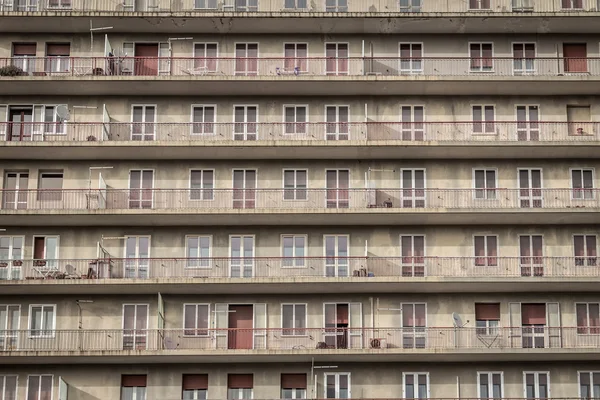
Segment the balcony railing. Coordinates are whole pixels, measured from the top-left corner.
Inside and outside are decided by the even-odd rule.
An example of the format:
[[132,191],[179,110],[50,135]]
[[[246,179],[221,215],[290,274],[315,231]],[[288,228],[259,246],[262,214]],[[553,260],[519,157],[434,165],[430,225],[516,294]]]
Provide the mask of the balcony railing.
[[334,327],[285,329],[214,329],[210,328],[162,330],[38,330],[0,331],[0,352],[39,351],[80,351],[93,352],[116,351],[157,350],[184,351],[189,350],[216,351],[281,350],[330,351],[371,350],[413,353],[438,351],[459,352],[463,350],[508,351],[522,350],[529,353],[546,349],[600,349],[600,327],[589,328],[577,327],[549,327],[537,325],[509,328],[437,328],[433,327],[389,328],[338,328]]
[[566,257],[434,257],[407,256],[403,257],[259,257],[237,258],[141,258],[137,259],[108,258],[96,259],[0,260],[0,280],[81,279],[151,279],[202,278],[222,279],[233,278],[302,278],[401,277],[409,280],[421,277],[444,278],[509,278],[527,280],[533,278],[600,278],[600,260],[594,256]]
[[536,211],[542,209],[576,209],[597,210],[600,206],[600,189],[546,189],[534,188],[512,189],[416,189],[412,188],[366,189],[304,189],[212,189],[79,189],[1,190],[2,209],[18,212],[24,210],[56,211],[61,210],[171,210],[203,212],[229,212],[233,209],[272,210],[319,210],[323,212],[330,210],[364,210],[376,208],[438,211],[443,209],[470,210]]
[[341,77],[348,76],[449,76],[477,78],[542,76],[540,77],[577,76],[600,76],[600,58],[589,57],[583,58],[544,57],[526,58],[500,57],[437,57],[404,58],[395,56],[381,57],[350,57],[346,58],[322,57],[299,58],[235,57],[204,58],[194,57],[65,57],[17,57],[0,59],[0,67],[15,65],[15,75],[50,76],[81,76],[97,75],[110,76],[116,79],[122,76],[189,76],[217,78],[236,76],[275,78],[285,76],[299,78],[315,76]]
[[599,142],[600,122],[571,122],[531,121],[511,122],[505,121],[475,122],[379,122],[362,122],[330,123],[326,122],[260,123],[215,123],[211,122],[195,123],[83,123],[76,122],[60,123],[41,123],[0,122],[0,140],[19,142],[39,141],[118,142],[158,141],[167,142],[190,141],[196,142],[251,141],[269,141],[274,140],[297,141],[375,141],[394,140],[406,142],[420,142],[427,141],[459,143],[505,142]]
[[23,0],[11,0],[0,4],[0,12],[9,13],[13,12],[58,11],[99,11],[124,13],[139,12],[145,13],[194,11],[199,13],[216,12],[239,14],[250,12],[333,12],[341,14],[357,12],[406,13],[410,15],[422,13],[469,13],[475,15],[493,13],[517,13],[572,12],[576,13],[597,11],[595,0],[476,0],[462,1],[432,0],[366,0],[348,1],[342,0],[334,2],[327,1],[311,2],[304,0],[249,0],[238,2],[231,0],[186,0],[182,1],[166,0],[153,0],[139,5],[131,0],[118,3],[108,0],[46,0],[35,2]]

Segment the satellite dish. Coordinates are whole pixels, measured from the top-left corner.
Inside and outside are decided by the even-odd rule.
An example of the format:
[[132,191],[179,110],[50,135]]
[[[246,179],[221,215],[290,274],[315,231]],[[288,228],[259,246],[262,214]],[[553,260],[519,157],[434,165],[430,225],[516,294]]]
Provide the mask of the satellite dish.
[[460,316],[460,315],[455,312],[452,313],[453,323],[454,327],[461,328],[465,325],[464,324]]
[[68,121],[70,118],[70,113],[66,105],[58,105],[56,108],[56,114],[60,119],[64,121]]

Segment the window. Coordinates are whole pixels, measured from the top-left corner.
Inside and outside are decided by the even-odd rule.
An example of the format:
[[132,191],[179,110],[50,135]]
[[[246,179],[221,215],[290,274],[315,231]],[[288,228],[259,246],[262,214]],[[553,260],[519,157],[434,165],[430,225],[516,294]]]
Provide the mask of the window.
[[[20,305],[0,305],[0,351],[8,351],[17,349],[19,337],[20,317]],[[4,399],[0,395],[0,400]],[[1,389],[0,394],[1,395]]]
[[[194,43],[194,72],[198,74],[217,72],[218,54],[218,43]],[[196,6],[205,6],[207,5],[211,8],[216,8],[216,0],[194,0]]]
[[122,375],[121,392],[121,400],[146,400],[147,375]]
[[[285,59],[284,64],[285,72],[292,73],[307,72],[308,70],[307,50],[308,46],[306,43],[284,43],[284,55]],[[296,0],[299,2],[304,2],[305,5],[307,0]]]
[[150,253],[151,236],[128,236],[125,240],[125,258],[124,263],[125,271],[125,278],[147,279],[149,277],[150,259],[149,261]]
[[192,135],[215,135],[215,106],[193,106],[192,109]]
[[53,375],[28,375],[27,392],[27,400],[52,400],[53,382]]
[[182,379],[182,400],[207,400],[208,382],[208,374],[183,374]]
[[326,196],[327,208],[349,208],[349,199],[350,195],[349,188],[349,170],[326,170],[326,187],[327,191]]
[[325,399],[351,399],[350,382],[350,373],[324,373],[325,387]]
[[326,106],[326,140],[349,140],[349,106]]
[[190,170],[190,200],[213,200],[214,192],[213,194],[214,182],[214,170]]
[[513,43],[513,69],[515,74],[529,74],[535,72],[535,63],[536,47],[535,43]]
[[583,7],[583,0],[562,0],[561,2],[562,6],[562,9],[582,9]]
[[129,208],[136,209],[145,209],[152,208],[153,204],[154,192],[153,188],[154,180],[154,170],[130,170],[129,175]]
[[54,337],[54,332],[56,325],[55,305],[30,305],[29,332],[29,337]]
[[496,191],[497,187],[496,176],[496,170],[490,169],[489,170],[483,169],[475,169],[474,173],[475,199],[483,199],[492,200],[496,199]]
[[403,344],[404,348],[426,348],[426,303],[401,303],[402,324]]
[[422,57],[423,53],[422,49],[423,45],[420,43],[399,43],[400,57],[400,74],[415,74],[423,72],[423,62]]
[[236,169],[232,171],[233,179],[233,208],[244,208],[251,209],[255,208],[256,204],[257,173],[257,170],[238,170]]
[[284,0],[284,7],[286,10],[299,9],[306,9],[307,7],[307,0]]
[[307,379],[307,374],[281,374],[281,399],[306,399]]
[[531,304],[521,304],[522,343],[522,348],[544,348],[546,341],[546,326],[547,322],[546,313],[546,304],[542,303],[533,303]]
[[424,276],[425,268],[425,235],[404,235],[400,237],[402,264],[402,277],[420,276],[420,277]]
[[542,169],[522,169],[518,169],[519,193],[520,204],[521,208],[541,208],[543,203],[542,180]]
[[258,43],[237,43],[235,46],[235,75],[257,76],[258,72]]
[[282,335],[291,336],[302,336],[306,335],[306,304],[282,304]]
[[257,140],[257,120],[258,106],[243,106],[234,106],[234,140],[250,140],[252,141]]
[[477,134],[491,134],[495,133],[495,107],[492,105],[475,105],[472,107],[473,125],[473,132]]
[[493,70],[493,47],[492,43],[470,43],[470,68],[471,72],[489,72]]
[[491,0],[469,0],[469,9],[472,10],[490,10],[490,6]]
[[284,267],[305,267],[306,247],[307,239],[305,235],[282,235],[281,242],[282,240],[282,258],[283,256],[282,265]]
[[33,236],[33,257],[35,266],[41,268],[58,268],[58,262],[59,236]]
[[13,57],[12,64],[26,72],[33,72],[35,69],[36,45],[35,43],[13,43]]
[[147,339],[149,304],[123,304],[123,350],[145,350],[146,348]]
[[497,335],[500,319],[500,303],[475,303],[475,314],[477,335]]
[[[348,43],[326,43],[326,75],[348,75],[348,55],[349,57]],[[345,2],[347,0],[325,0],[328,1],[341,1]]]
[[425,208],[426,194],[425,188],[426,184],[426,169],[401,169],[401,182],[402,208]]
[[483,400],[488,400],[499,399],[503,398],[503,374],[500,372],[478,372],[478,399]]
[[400,0],[399,8],[400,6],[400,12],[421,12],[421,9],[423,0]]
[[184,335],[189,336],[208,336],[209,318],[209,304],[184,304]]
[[475,264],[477,266],[498,266],[497,251],[497,236],[493,235],[487,236],[474,236]]
[[517,139],[520,141],[539,141],[540,139],[539,107],[536,105],[520,105],[516,107],[517,131]]
[[424,106],[401,106],[402,140],[419,141],[424,141]]
[[307,106],[286,105],[284,108],[284,117],[285,121],[284,130],[284,134],[307,134]]
[[[56,111],[58,106],[52,105],[46,105],[38,106],[34,106],[36,121],[39,116],[36,114],[41,112],[43,124],[43,131],[44,135],[60,135],[65,134],[66,126],[66,121],[59,117]],[[36,127],[35,133],[37,133],[37,129]],[[66,104],[61,106],[66,107]]]
[[18,375],[0,375],[0,400],[17,400],[17,385]]
[[576,303],[576,307],[577,329],[578,334],[600,334],[600,303]]
[[255,260],[254,256],[255,252],[255,238],[251,235],[240,236],[236,235],[230,235],[230,255],[231,259],[230,264],[230,277],[241,278],[254,277],[254,266]]
[[403,398],[408,399],[429,399],[429,378],[428,373],[403,373]]
[[574,241],[574,245],[575,265],[580,266],[597,266],[597,252],[596,235],[574,235],[573,239]]
[[521,276],[543,276],[543,237],[540,235],[522,235],[519,237],[520,253]]
[[579,382],[579,398],[587,400],[588,399],[596,399],[600,398],[600,372],[578,372]]
[[151,141],[155,140],[156,116],[156,107],[152,105],[134,105],[132,108],[132,117],[131,140],[136,141]]
[[46,44],[46,72],[57,73],[64,73],[69,72],[70,66],[70,43],[64,44]]
[[283,170],[284,184],[284,200],[307,200],[307,170]]
[[325,268],[325,277],[345,277],[349,276],[349,262],[348,258],[349,254],[349,235],[324,235],[324,242]]
[[38,197],[39,201],[62,201],[63,171],[48,171],[46,172],[40,172],[39,177],[38,190],[39,188]]
[[594,198],[594,169],[571,169],[572,195],[572,199],[581,199],[586,200]]
[[[21,279],[21,266],[12,261],[22,261],[23,257],[23,248],[24,238],[21,236],[0,236],[0,280]],[[0,325],[0,330],[2,329]]]
[[536,399],[545,399],[549,398],[549,372],[524,372],[524,382],[526,398],[529,400]]
[[211,252],[211,236],[186,236],[186,248],[187,268],[210,268],[211,266],[210,262]]
[[348,0],[326,0],[325,3],[327,12],[347,12],[348,10]]
[[253,374],[228,374],[228,400],[247,400],[252,399],[253,395]]

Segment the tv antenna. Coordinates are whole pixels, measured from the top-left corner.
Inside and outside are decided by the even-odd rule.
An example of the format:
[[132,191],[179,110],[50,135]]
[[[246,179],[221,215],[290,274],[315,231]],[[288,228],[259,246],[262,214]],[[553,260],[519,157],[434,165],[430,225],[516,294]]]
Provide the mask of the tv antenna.
[[60,119],[64,121],[68,121],[69,120],[71,116],[68,107],[65,105],[58,105],[56,108],[56,114]]
[[455,312],[453,312],[452,315],[453,322],[453,326],[456,328],[462,328],[467,325],[470,321],[468,319],[466,323],[463,323],[463,321],[459,314]]

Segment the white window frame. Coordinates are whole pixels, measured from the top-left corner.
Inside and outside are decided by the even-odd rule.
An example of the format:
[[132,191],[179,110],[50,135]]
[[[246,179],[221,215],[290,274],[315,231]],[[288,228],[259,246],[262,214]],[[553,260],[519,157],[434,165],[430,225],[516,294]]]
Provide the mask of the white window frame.
[[[539,141],[539,139],[536,140],[531,138],[533,132],[536,132],[539,138],[541,135],[542,129],[543,127],[541,123],[543,120],[541,113],[541,106],[538,104],[515,104],[514,109],[515,110],[516,140],[519,141],[519,135],[521,132],[525,132],[527,136],[527,140],[523,141]],[[518,114],[518,109],[524,106],[526,114],[526,121],[519,121]],[[538,120],[531,120],[531,108],[537,107],[537,114]],[[538,129],[532,128],[532,124],[536,124]],[[520,126],[518,125],[523,122],[525,123],[525,127]]]
[[481,394],[481,381],[480,379],[482,375],[487,375],[488,379],[488,384],[491,389],[493,386],[493,375],[498,374],[500,375],[500,398],[504,398],[505,391],[504,386],[504,377],[502,371],[477,371],[477,398],[481,400],[494,400],[495,398],[493,395],[493,388],[490,397],[484,398]]
[[[600,393],[595,393],[594,390],[593,378],[593,374],[600,374],[600,371],[579,371],[577,372],[578,378],[578,398],[583,399],[596,399],[600,397]],[[581,391],[581,374],[585,374],[589,376],[590,380],[590,390],[589,397],[583,397]]]
[[[471,116],[470,116],[472,123],[471,129],[472,131],[472,135],[481,136],[496,136],[496,124],[497,114],[496,105],[492,104],[471,104]],[[493,120],[489,123],[486,118],[485,111],[486,107],[492,107],[493,113]],[[480,121],[476,121],[474,117],[474,112],[476,107],[481,107],[481,115],[482,119]],[[482,125],[481,132],[475,132],[475,129],[473,129],[473,125],[477,123]],[[487,132],[486,130],[486,124],[493,124],[493,132]]]
[[[228,257],[230,258],[228,270],[228,277],[241,278],[241,279],[254,278],[256,273],[257,266],[256,265],[257,261],[256,260],[256,235],[252,234],[230,234],[228,244]],[[233,271],[233,264],[231,259],[232,247],[232,238],[236,238],[240,238],[240,255],[235,266],[239,268],[239,276],[234,277],[232,273]],[[243,253],[245,249],[244,242],[244,238],[252,238],[252,254],[250,257],[244,257]],[[244,275],[247,266],[251,266],[251,273],[249,277]],[[251,265],[246,260],[247,258],[251,258]]]
[[[469,64],[469,72],[477,74],[486,73],[495,73],[495,47],[493,42],[468,42]],[[491,56],[492,64],[490,69],[484,69],[483,64],[484,57],[483,56],[483,48],[482,50],[483,45],[491,45],[492,54]],[[472,62],[473,58],[478,58],[473,56],[471,48],[472,45],[478,45],[479,47],[480,57],[482,65],[477,69],[473,69]]]
[[[151,235],[126,235],[124,241],[123,256],[124,262],[123,269],[124,276],[130,279],[132,278],[127,275],[133,272],[134,274],[133,278],[142,279],[140,276],[141,272],[140,271],[146,270],[146,279],[150,277],[150,270],[151,264],[150,259],[152,258],[151,254],[152,242]],[[148,258],[146,259],[140,258],[140,238],[148,238]],[[135,257],[131,258],[127,256],[127,241],[131,238],[135,238]]]
[[[21,304],[0,304],[0,309],[5,310],[7,317],[4,327],[0,325],[0,336],[3,340],[2,346],[0,346],[0,350],[10,350],[13,348],[9,348],[9,344],[7,343],[7,339],[12,339],[12,342],[16,343],[17,349],[19,344],[19,333],[21,321]],[[7,329],[8,327],[9,315],[8,311],[9,307],[17,307],[17,325],[11,330]],[[0,400],[4,400],[2,396],[0,396]],[[2,394],[1,390],[0,394]]]
[[[500,251],[499,236],[495,234],[484,234],[486,233],[479,234],[475,233],[477,234],[473,234],[473,248],[474,266],[480,268],[495,267],[499,267],[499,260],[500,256],[499,255]],[[487,237],[495,237],[496,241],[496,251],[497,255],[494,257],[487,255],[489,250]],[[476,237],[484,237],[484,256],[477,256],[477,250],[475,242]],[[485,265],[476,265],[476,260],[474,260],[478,258],[485,258]],[[488,265],[489,258],[496,258],[497,265]]]
[[[283,201],[308,201],[308,169],[284,168],[282,171],[282,187],[284,192],[283,195]],[[294,178],[294,188],[285,188],[285,178],[286,172],[293,172]],[[306,176],[306,188],[298,188],[298,172],[304,172]],[[284,195],[289,192],[293,193],[294,198],[290,199],[286,199]],[[298,198],[299,191],[304,191],[305,195],[305,198]]]
[[[537,61],[537,55],[538,47],[536,42],[511,42],[511,51],[513,59],[513,63],[512,67],[514,75],[533,75],[536,73]],[[525,64],[527,59],[526,57],[519,59],[515,57],[515,45],[519,45],[522,46],[524,56],[525,54],[525,45],[533,45],[534,47],[533,69],[527,69]],[[515,69],[514,60],[522,60],[524,68],[522,69]]]
[[[210,337],[211,335],[210,329],[211,325],[211,310],[210,303],[184,303],[182,308],[183,316],[182,321],[183,337]],[[186,328],[186,321],[185,317],[186,315],[185,311],[187,306],[191,306],[195,307],[195,311],[194,315],[195,319],[195,328],[193,330],[197,333],[193,334],[187,334],[186,331],[193,329],[191,328]],[[198,321],[197,316],[199,307],[207,307],[207,324],[206,328],[198,328]],[[207,334],[198,334],[197,331],[205,330]]]
[[[595,267],[599,264],[598,257],[590,256],[587,255],[588,251],[587,242],[586,238],[589,236],[595,237],[596,245],[595,249],[598,256],[598,241],[599,239],[597,234],[593,233],[575,233],[572,235],[573,251],[573,256],[576,260],[579,259],[584,259],[584,265],[577,265],[577,267]],[[583,239],[584,249],[584,256],[579,256],[575,254],[575,236],[583,236],[584,240]],[[596,264],[589,263],[589,259],[596,259]]]
[[[325,75],[334,76],[348,76],[350,73],[351,65],[350,61],[351,55],[349,42],[324,42],[324,51],[325,65],[324,67]],[[335,45],[335,49],[336,53],[335,58],[335,71],[331,71],[327,70],[327,62],[328,58],[327,51],[327,45]],[[339,61],[340,59],[344,59],[348,60],[347,65],[347,71],[342,71],[340,74]],[[339,57],[340,50],[339,52],[340,45],[346,45],[348,57]],[[336,4],[336,8],[338,7]]]
[[[281,388],[281,399],[304,399],[308,398],[306,397],[307,389],[302,389],[298,388],[288,389]],[[290,397],[287,397],[283,395],[283,390],[290,390],[292,391]],[[298,391],[303,391],[299,395]]]
[[[401,104],[399,108],[400,115],[399,116],[399,121],[401,121],[401,137],[404,141],[404,134],[409,132],[410,136],[410,141],[422,141],[426,140],[426,126],[427,128],[426,119],[426,106],[423,104]],[[423,111],[423,120],[421,129],[415,129],[415,111],[416,108],[421,108]],[[403,114],[403,108],[409,108],[411,115],[411,121],[404,121]],[[421,132],[423,138],[419,140],[416,137],[416,132]],[[410,123],[410,127],[405,129],[404,123]]]
[[[600,302],[575,302],[575,317],[577,321],[577,311],[578,305],[585,305],[586,309],[587,321],[587,326],[576,326],[578,336],[600,336],[600,327],[590,325],[590,307],[589,309],[590,304],[599,305],[600,309]],[[582,328],[586,329],[586,333],[580,333],[578,328]],[[592,333],[591,330],[595,329],[599,331],[599,333]]]
[[229,388],[228,386],[227,391],[227,395],[229,398],[230,391],[238,392],[236,394],[231,396],[233,398],[229,400],[242,400],[246,399],[244,396],[244,390],[250,390],[250,400],[254,398],[253,396],[254,394],[254,388],[248,388],[250,389],[244,388]]
[[[232,140],[237,141],[254,141],[259,140],[260,122],[260,108],[258,104],[234,104],[232,108],[233,108],[233,119]],[[256,108],[256,122],[248,122],[248,108]],[[243,108],[244,112],[243,114],[244,118],[244,122],[236,122],[235,118],[236,116],[236,108]],[[243,132],[235,133],[235,127],[238,123],[243,125]],[[254,124],[256,128],[254,132],[248,132],[248,124]],[[248,135],[255,135],[255,139],[248,139]],[[242,135],[243,139],[236,139],[236,135]]]
[[[427,199],[428,195],[427,180],[427,172],[426,168],[415,168],[400,168],[400,181],[401,207],[404,208],[404,201],[409,200],[412,202],[410,208],[427,208]],[[423,188],[415,188],[416,179],[415,181],[415,175],[417,171],[423,171]],[[404,187],[404,171],[410,171],[411,175],[411,187]],[[404,196],[404,189],[411,190],[411,196]],[[423,200],[424,207],[417,207],[417,202]],[[423,190],[423,196],[417,196],[416,190]]]
[[[42,378],[45,377],[51,377],[51,386],[50,390],[51,396],[51,400],[54,396],[54,375],[52,374],[29,374],[27,377],[26,395],[25,398],[29,400],[29,382],[32,376],[33,377],[39,377],[39,389],[38,393],[42,394],[41,393]],[[38,398],[34,400],[40,400],[40,396]]]
[[[350,266],[351,250],[350,234],[337,234],[334,233],[330,234],[323,234],[323,242],[324,272],[323,277],[347,277],[351,276]],[[335,239],[334,249],[335,255],[332,257],[335,259],[333,264],[330,265],[326,263],[328,258],[327,253],[327,246],[326,241],[327,237],[334,237]],[[341,237],[345,237],[347,241],[347,257],[340,257],[346,259],[346,265],[340,265],[339,260],[340,259],[339,252],[339,241]],[[328,268],[334,268],[334,275],[328,275],[327,273]],[[346,270],[346,275],[340,274],[340,267],[345,267],[347,271]]]
[[[185,268],[188,269],[212,269],[212,261],[211,263],[212,255],[212,249],[213,239],[212,235],[185,235],[185,256],[187,260]],[[209,257],[208,255],[209,260],[207,260],[207,265],[191,265],[189,258],[189,254],[190,248],[188,239],[195,238],[198,240],[198,244],[200,245],[200,238],[208,238],[209,242],[209,248],[208,246],[209,253]],[[200,255],[200,247],[198,247],[198,252]],[[203,257],[197,257],[200,258],[205,258]]]
[[[218,124],[217,123],[217,104],[191,104],[190,124],[191,122],[190,131],[190,136],[192,137],[215,136],[217,133]],[[213,108],[214,122],[205,122],[206,114],[206,108]],[[202,122],[194,122],[194,112],[196,108],[202,108]],[[194,132],[194,125],[198,124],[202,124],[202,133],[198,133]],[[212,132],[206,132],[206,126],[208,124],[212,125]]]
[[[56,314],[57,304],[29,304],[28,327],[28,338],[34,338],[32,339],[41,338],[54,338],[56,329],[56,321],[57,317]],[[33,308],[36,307],[42,307],[42,313],[41,326],[43,327],[45,322],[43,318],[44,314],[44,307],[52,307],[52,326],[50,335],[41,333],[46,331],[42,328],[39,328],[40,334],[36,335],[31,334],[33,330],[32,326]]]
[[[35,104],[34,107],[34,112],[36,107],[41,107],[41,119],[42,129],[40,130],[44,138],[48,135],[59,136],[66,136],[67,130],[67,120],[62,120],[57,116],[56,108],[61,105],[67,107],[67,104],[45,104],[41,105]],[[52,108],[52,121],[46,121],[45,117],[46,115],[46,111],[48,108]],[[62,125],[62,132],[57,132],[57,127]],[[52,128],[49,132],[46,129],[50,123]]]
[[[412,276],[418,276],[415,273],[415,267],[423,267],[424,271],[424,275],[426,275],[425,267],[427,263],[427,241],[426,234],[423,233],[419,234],[403,233],[399,235],[399,248],[400,252],[399,256],[401,260],[401,267],[412,267]],[[403,237],[411,237],[411,255],[412,263],[404,263],[403,258]],[[424,263],[416,263],[414,259],[419,257],[415,255],[415,237],[423,237],[423,254],[422,258],[424,259]]]
[[348,383],[348,399],[352,399],[351,388],[351,372],[337,372],[335,373],[324,373],[323,377],[324,381],[323,383],[324,391],[324,395],[323,399],[329,399],[327,396],[327,377],[331,375],[335,377],[335,389],[336,395],[335,399],[340,399],[339,395],[340,389],[339,379],[341,375],[346,375]]
[[[302,135],[305,137],[309,136],[309,131],[310,127],[309,122],[309,104],[283,104],[283,114],[282,118],[283,126],[283,135],[286,136]],[[294,108],[294,122],[286,122],[286,112],[288,108]],[[297,122],[298,111],[296,111],[300,108],[305,108],[305,117],[306,117],[304,122]],[[294,132],[291,133],[287,132],[287,125],[294,124]],[[297,132],[298,125],[304,124],[304,132]]]
[[[8,238],[9,242],[8,253],[8,259],[0,259],[0,262],[8,263],[6,267],[1,267],[6,270],[6,280],[13,280],[12,276],[15,271],[19,272],[17,280],[22,279],[22,266],[15,266],[12,261],[23,261],[25,242],[25,236],[17,235],[0,235],[0,239]],[[21,248],[20,257],[15,259],[11,257],[14,249],[14,241],[16,238],[20,238],[22,243]]]
[[490,6],[489,8],[482,8],[481,5],[482,1],[485,1],[483,0],[475,0],[478,2],[479,6],[478,8],[471,8],[471,3],[472,2],[468,1],[468,7],[469,11],[490,11],[492,10],[492,6],[493,0],[489,0]]
[[[474,192],[473,197],[474,200],[486,200],[499,201],[498,188],[498,168],[493,168],[482,167],[480,168],[473,168],[472,173],[472,179]],[[484,171],[484,188],[477,188],[476,183],[476,171]],[[494,172],[494,179],[495,188],[487,188],[487,181],[486,177],[488,172]],[[481,189],[484,193],[484,197],[477,197],[477,191]],[[488,193],[493,193],[493,197],[489,196]]]
[[[215,194],[214,191],[215,190],[216,172],[214,169],[197,169],[193,168],[189,170],[189,176],[188,185],[190,191],[188,196],[190,201],[214,201]],[[192,188],[192,172],[200,172],[201,178],[201,188]],[[205,188],[205,172],[212,172],[212,188]],[[193,191],[199,191],[201,199],[192,198]],[[206,195],[210,194],[210,196]]]
[[561,3],[561,10],[572,10],[579,11],[584,10],[585,2],[585,0],[582,0],[582,6],[581,8],[577,7],[574,7],[574,0],[570,0],[571,7],[563,8],[562,5],[562,0]]
[[[596,191],[595,178],[596,180],[595,172],[595,168],[591,167],[582,167],[578,168],[570,168],[569,171],[570,178],[571,196],[571,200],[580,200],[585,201],[594,200],[596,197]],[[573,173],[576,171],[580,171],[582,176],[582,183],[581,181],[582,187],[584,182],[583,173],[587,171],[591,172],[592,178],[592,188],[590,189],[575,189],[574,186]],[[585,198],[585,190],[590,190],[592,194],[592,198]],[[581,197],[576,199],[575,195],[575,190],[581,190]]]
[[[131,104],[131,122],[130,139],[133,140],[134,131],[133,128],[134,124],[144,124],[144,129],[147,124],[152,124],[152,139],[147,140],[145,137],[147,134],[146,132],[139,134],[143,137],[138,141],[153,141],[157,139],[157,134],[156,132],[157,128],[158,112],[158,108],[157,104]],[[134,109],[137,107],[141,107],[142,111],[142,121],[138,122],[134,122]],[[150,122],[146,121],[146,109],[154,107],[154,121]]]
[[[283,42],[283,56],[284,60],[287,58],[285,54],[286,45],[294,45],[294,55],[293,59],[298,60],[298,59],[305,60],[306,69],[304,70],[299,67],[298,72],[303,73],[307,73],[309,65],[309,42]],[[306,45],[306,56],[302,57],[298,56],[298,45]],[[294,0],[296,4],[299,0]],[[293,71],[285,71],[289,73]],[[301,9],[306,9],[305,7]],[[307,3],[308,6],[308,0]]]
[[[419,75],[423,73],[424,67],[424,42],[398,42],[398,53],[399,61],[398,69],[401,75]],[[410,45],[410,68],[406,69],[402,68],[402,64],[403,60],[401,53],[401,45]],[[418,61],[420,64],[420,68],[413,68],[415,61],[413,58],[414,49],[412,47],[416,45],[421,46],[421,55]]]
[[[280,310],[281,314],[280,324],[282,331],[282,336],[289,337],[308,337],[308,303],[282,303]],[[284,306],[293,306],[292,320],[293,328],[284,328],[283,323],[284,311],[283,313]],[[296,328],[295,323],[296,307],[303,306],[305,311],[304,324],[305,328]],[[302,335],[296,335],[295,332],[291,334],[284,333],[284,329],[288,329],[296,331],[297,330],[304,330],[306,334]]]
[[[308,252],[308,235],[304,234],[281,234],[280,239],[280,256],[282,260],[282,268],[287,269],[304,268],[308,267],[305,262]],[[293,242],[292,251],[295,254],[297,248],[296,245],[296,238],[304,238],[304,257],[294,257],[296,256],[288,257],[284,256],[284,239],[291,237]],[[284,265],[284,259],[289,259],[294,260],[294,265],[290,266]],[[301,265],[297,265],[295,261],[299,259],[301,261]]]
[[[351,109],[350,105],[330,105],[325,105],[324,113],[325,111],[325,140],[330,140],[334,141],[343,140],[351,140]],[[340,108],[346,108],[348,112],[348,122],[340,122]],[[328,108],[335,108],[335,122],[327,122]],[[335,124],[335,132],[327,132],[329,124]],[[346,132],[340,132],[340,128],[343,123],[347,125]],[[333,139],[327,139],[327,135],[333,135],[336,137]],[[348,137],[345,139],[340,139],[341,135],[345,135]]]
[[[523,200],[529,201],[529,207],[521,207],[524,208],[543,208],[544,196],[544,177],[543,168],[539,167],[534,167],[522,168],[518,167],[517,170],[517,187],[519,198],[519,204]],[[539,171],[540,177],[540,188],[532,188],[533,174],[534,171]],[[529,184],[527,188],[521,188],[521,171],[527,171],[527,176]],[[540,190],[540,196],[534,196],[533,194],[534,190]],[[541,203],[541,207],[534,207],[534,203],[536,200]],[[526,196],[521,195],[521,190],[527,190],[528,192]]]
[[[199,56],[196,53],[196,45],[203,45],[204,49],[204,54],[200,60],[204,59],[206,65],[206,55],[207,45],[216,45],[216,51],[215,70],[209,70],[207,66],[204,67],[207,72],[215,72],[218,70],[219,60],[219,42],[193,42],[193,51],[194,63]],[[194,8],[195,6],[196,0],[194,0]],[[207,2],[211,0],[205,0]],[[193,9],[199,9],[198,7]],[[211,8],[205,8],[208,9],[213,9]],[[216,108],[215,111],[216,113]]]
[[[539,392],[539,377],[541,374],[545,374],[547,378],[547,399],[551,399],[551,388],[550,371],[523,371],[523,398],[527,399],[527,391],[526,374],[534,374],[534,379],[536,390]],[[536,398],[538,398],[539,393],[536,394]]]
[[[258,76],[260,73],[261,61],[260,48],[259,42],[235,42],[233,46],[233,63],[234,75],[241,76]],[[250,71],[248,67],[248,49],[249,45],[256,45],[257,54],[256,57],[257,60],[256,65],[256,71]],[[244,45],[244,57],[238,57],[237,55],[237,45]],[[237,71],[237,60],[244,59],[244,71]],[[236,5],[235,7],[237,11],[242,11],[239,9],[248,8],[248,5],[241,6]],[[245,0],[247,5],[249,0]],[[258,105],[257,107],[257,117],[258,115]]]
[[[125,343],[125,338],[132,338],[133,349],[137,349],[137,338],[141,336],[138,332],[143,331],[143,336],[145,339],[145,349],[149,348],[148,347],[148,335],[150,320],[150,303],[124,303],[122,306],[122,331],[125,332],[125,307],[130,306],[134,306],[134,318],[133,316],[134,328],[132,329],[127,329],[127,331],[131,331],[133,333],[127,335],[123,334],[122,341],[123,347]],[[147,311],[146,314],[146,322],[145,327],[137,327],[138,306],[146,306]]]
[[[417,387],[418,385],[418,376],[421,375],[426,375],[427,395],[425,399],[430,399],[430,381],[429,372],[403,372],[402,375],[402,395],[404,399],[407,399],[406,388],[406,376],[412,375],[415,382],[417,382]],[[419,397],[414,397],[410,399],[420,399],[420,397]],[[418,396],[418,393],[414,393],[417,395]]]
[[[15,374],[2,374],[4,375],[0,375],[0,400],[15,400],[19,399],[19,395],[18,391],[19,385],[19,376]],[[6,382],[8,377],[14,377],[15,379],[15,396],[12,398],[8,398],[7,393],[7,386]]]

